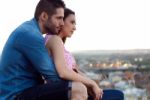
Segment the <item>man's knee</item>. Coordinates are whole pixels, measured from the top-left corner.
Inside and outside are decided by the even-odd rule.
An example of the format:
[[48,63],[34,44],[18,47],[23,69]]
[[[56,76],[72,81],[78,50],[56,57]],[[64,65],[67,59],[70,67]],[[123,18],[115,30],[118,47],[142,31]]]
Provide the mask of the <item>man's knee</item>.
[[83,84],[79,82],[73,82],[72,85],[72,97],[75,97],[80,98],[81,97],[87,99],[88,95],[86,86]]

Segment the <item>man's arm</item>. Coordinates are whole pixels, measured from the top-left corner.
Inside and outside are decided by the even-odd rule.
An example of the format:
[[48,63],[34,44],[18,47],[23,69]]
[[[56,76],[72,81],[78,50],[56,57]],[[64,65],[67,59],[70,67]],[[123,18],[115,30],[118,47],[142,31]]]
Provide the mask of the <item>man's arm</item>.
[[44,42],[44,40],[41,34],[40,36],[40,33],[34,34],[30,32],[26,31],[28,32],[24,31],[26,32],[19,33],[18,38],[17,36],[15,45],[16,49],[22,53],[29,61],[35,69],[39,72],[45,77],[47,78],[52,74],[51,69],[50,69],[53,64],[52,60],[50,60],[47,50],[45,47]]

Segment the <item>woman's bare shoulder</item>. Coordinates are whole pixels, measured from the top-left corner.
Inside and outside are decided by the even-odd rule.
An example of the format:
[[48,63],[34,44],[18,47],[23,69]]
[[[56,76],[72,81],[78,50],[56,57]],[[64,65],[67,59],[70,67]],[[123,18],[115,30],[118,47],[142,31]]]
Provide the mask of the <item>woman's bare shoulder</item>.
[[56,41],[54,42],[59,41],[62,39],[57,35],[52,35],[50,39],[48,40],[51,41]]
[[46,45],[49,47],[56,45],[62,45],[62,40],[59,36],[55,35],[52,35],[51,38],[50,37]]

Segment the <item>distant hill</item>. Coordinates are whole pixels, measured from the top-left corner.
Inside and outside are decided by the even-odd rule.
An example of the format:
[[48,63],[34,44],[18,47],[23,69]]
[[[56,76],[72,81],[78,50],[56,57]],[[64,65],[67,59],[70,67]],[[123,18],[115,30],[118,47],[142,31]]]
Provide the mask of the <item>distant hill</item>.
[[[150,49],[135,49],[131,50],[89,50],[77,52],[74,52],[73,54],[78,62],[82,61],[84,59],[85,60],[91,61],[95,62],[92,60],[97,60],[102,62],[115,61],[119,59],[120,60],[124,61],[128,61],[132,64],[138,64],[145,65],[150,67]],[[84,62],[80,62],[82,63]]]
[[84,54],[88,55],[86,54],[90,55],[94,55],[97,54],[95,55],[100,54],[150,54],[150,49],[133,49],[129,50],[87,50],[75,52],[72,53],[76,55],[77,54],[83,54],[84,56]]

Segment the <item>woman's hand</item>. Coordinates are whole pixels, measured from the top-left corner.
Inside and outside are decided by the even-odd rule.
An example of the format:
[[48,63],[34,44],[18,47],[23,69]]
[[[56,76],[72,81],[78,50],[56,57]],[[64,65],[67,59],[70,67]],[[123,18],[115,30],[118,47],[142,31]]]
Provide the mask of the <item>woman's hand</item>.
[[103,94],[103,90],[99,88],[99,87],[93,80],[92,85],[92,86],[88,88],[88,92],[92,97],[93,95],[94,100],[100,100],[101,99]]
[[97,84],[93,87],[94,97],[95,97],[94,100],[100,100],[101,99],[103,94],[103,90],[98,87]]

